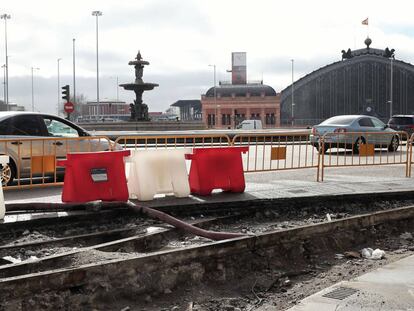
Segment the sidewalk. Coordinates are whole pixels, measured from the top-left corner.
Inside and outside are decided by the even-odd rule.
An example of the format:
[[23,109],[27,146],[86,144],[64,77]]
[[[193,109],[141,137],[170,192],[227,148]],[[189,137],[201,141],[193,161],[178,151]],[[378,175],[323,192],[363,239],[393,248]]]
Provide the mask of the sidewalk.
[[[316,182],[316,169],[303,169],[269,172],[251,173],[245,174],[246,182],[246,192],[241,194],[224,193],[216,190],[211,196],[205,197],[191,196],[187,198],[176,198],[172,196],[161,196],[153,201],[141,202],[140,204],[153,207],[172,206],[183,207],[181,206],[214,202],[219,203],[268,199],[281,199],[313,197],[323,201],[324,197],[359,194],[373,195],[384,193],[414,192],[414,178],[405,178],[405,167],[401,165],[394,166],[371,167],[347,167],[326,169],[324,182]],[[414,255],[359,277],[353,280],[341,282],[305,299],[289,311],[344,311],[365,310],[369,311],[386,310],[414,310]],[[61,187],[51,187],[20,190],[5,191],[5,203],[27,203],[28,205],[32,202],[61,202]],[[333,298],[322,297],[340,287],[344,287],[338,295],[346,298],[341,300]]]
[[[393,166],[369,167],[348,167],[325,169],[325,182],[316,182],[316,169],[302,169],[281,171],[250,173],[245,173],[246,189],[244,194],[223,193],[219,190],[213,192],[212,196],[205,197],[191,196],[187,198],[178,198],[162,195],[152,201],[142,202],[143,205],[153,207],[169,205],[183,205],[210,202],[219,202],[240,201],[262,199],[313,197],[333,195],[382,193],[414,191],[414,178],[405,178],[405,167],[401,165],[391,165]],[[61,187],[38,188],[6,191],[4,193],[6,203],[57,202],[61,202]]]
[[344,281],[332,286],[304,299],[301,303],[288,310],[290,311],[351,311],[362,310],[366,311],[391,310],[414,310],[414,256],[410,256],[349,281]]

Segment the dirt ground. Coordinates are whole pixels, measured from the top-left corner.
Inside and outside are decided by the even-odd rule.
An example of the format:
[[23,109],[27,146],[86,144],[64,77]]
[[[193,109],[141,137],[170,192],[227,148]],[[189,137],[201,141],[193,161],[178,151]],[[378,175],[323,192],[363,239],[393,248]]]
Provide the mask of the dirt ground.
[[228,282],[220,282],[211,281],[195,286],[182,286],[178,289],[168,289],[161,295],[148,295],[140,297],[133,301],[130,299],[111,301],[111,298],[102,305],[97,306],[97,310],[105,309],[109,310],[172,311],[264,311],[285,310],[293,306],[306,297],[343,280],[348,280],[410,255],[414,255],[414,242],[412,238],[406,238],[402,235],[395,237],[390,237],[383,240],[379,240],[373,245],[368,245],[364,247],[379,248],[386,252],[385,258],[378,260],[374,260],[362,258],[352,258],[358,254],[360,249],[349,249],[354,253],[346,254],[326,254],[322,257],[313,258],[314,263],[298,270],[285,271],[265,270],[244,275]]
[[[215,231],[242,233],[249,235],[282,230],[307,225],[326,222],[328,213],[331,220],[341,219],[355,215],[394,208],[402,205],[398,202],[381,202],[375,205],[362,207],[358,205],[342,206],[340,210],[326,207],[318,210],[294,210],[277,212],[271,209],[266,209],[251,215],[230,217],[228,221],[219,222],[204,228]],[[157,220],[136,216],[129,218],[121,218],[98,224],[89,223],[86,227],[84,223],[61,226],[58,231],[55,227],[41,227],[34,230],[25,230],[21,232],[10,232],[1,237],[3,245],[10,245],[45,241],[73,235],[103,232],[110,230],[122,228],[134,228],[137,234],[157,228],[172,228]],[[10,260],[17,262],[33,258],[39,258],[78,249],[87,246],[81,242],[76,242],[70,245],[41,246],[32,248],[21,247],[5,252],[0,250],[0,257],[6,256]],[[172,240],[160,250],[208,244],[211,240],[196,236],[185,236],[181,239]],[[203,217],[197,216],[184,219],[184,221],[189,222],[203,219]],[[83,259],[79,258],[75,261],[84,262],[91,262],[89,258]],[[108,254],[108,259],[114,258],[114,254]],[[102,253],[99,258],[105,259],[105,253]],[[119,258],[124,257],[126,254],[120,254]],[[89,252],[83,255],[90,256]]]
[[[351,255],[328,253],[310,259],[307,266],[294,267],[284,270],[267,269],[263,267],[259,270],[240,273],[229,281],[211,279],[195,286],[183,284],[176,288],[165,289],[164,293],[150,294],[134,297],[125,297],[112,295],[110,289],[104,299],[93,301],[94,310],[102,310],[177,311],[252,311],[285,310],[294,305],[304,298],[340,281],[350,279],[407,256],[414,254],[414,240],[399,234],[375,241],[372,245],[357,245],[352,249],[346,250],[356,252]],[[401,206],[401,204],[387,202],[366,208],[357,208],[351,205],[338,210],[327,208],[319,209],[317,213],[312,209],[280,213],[270,209],[228,224],[216,224],[209,228],[213,230],[239,232],[254,234],[285,229],[327,221],[327,212],[332,219],[342,219],[352,215]],[[13,234],[8,243],[25,242],[54,238],[80,232],[74,228],[56,231],[47,227],[47,230],[29,231]],[[91,251],[75,257],[75,265],[92,263],[123,256],[127,257],[134,254],[127,253]],[[386,251],[386,257],[381,260],[371,260],[355,257],[363,247],[379,248]],[[131,221],[120,220],[106,225],[105,229],[141,224],[141,229],[160,224],[149,219],[143,220],[139,218]],[[167,247],[180,247],[208,243],[208,239],[192,236],[186,236],[170,242]],[[57,251],[49,248],[39,250],[35,253],[27,253],[27,250],[16,250],[14,254],[26,258],[35,255],[41,257]],[[103,226],[93,226],[81,232],[101,231]],[[75,292],[64,293],[60,299],[64,299],[65,295],[75,296],[83,294]],[[54,297],[43,297],[46,302]],[[81,299],[87,299],[83,295]],[[70,311],[70,306],[66,305]]]

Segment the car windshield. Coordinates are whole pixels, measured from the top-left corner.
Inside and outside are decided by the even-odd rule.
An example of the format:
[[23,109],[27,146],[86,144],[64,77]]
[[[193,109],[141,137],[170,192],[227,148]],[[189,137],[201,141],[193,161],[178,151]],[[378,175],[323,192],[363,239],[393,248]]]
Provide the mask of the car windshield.
[[409,117],[392,117],[389,122],[390,125],[397,125],[395,124],[402,125],[409,125],[413,124],[413,118]]
[[355,118],[353,115],[352,117],[348,116],[336,116],[338,117],[333,117],[326,120],[321,123],[320,125],[348,125],[352,123],[355,119]]
[[59,121],[52,119],[47,118],[45,117],[44,119],[48,132],[50,136],[63,137],[78,137],[79,135],[76,129],[71,128],[70,126]]
[[375,118],[371,118],[372,123],[373,121],[374,126],[378,128],[382,128],[383,129],[385,125],[381,120]]

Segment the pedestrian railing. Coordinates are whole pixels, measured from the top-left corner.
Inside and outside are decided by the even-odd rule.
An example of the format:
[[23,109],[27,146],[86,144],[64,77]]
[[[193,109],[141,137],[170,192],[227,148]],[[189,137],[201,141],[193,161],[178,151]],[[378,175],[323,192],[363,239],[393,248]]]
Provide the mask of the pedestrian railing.
[[414,161],[413,158],[413,148],[412,148],[414,141],[414,135],[413,133],[407,142],[407,147],[408,153],[407,170],[407,177],[411,177],[412,173],[412,165]]
[[314,168],[319,169],[319,156],[318,152],[311,143],[308,131],[292,133],[286,132],[259,135],[253,134],[248,134],[236,135],[232,141],[232,145],[237,146],[249,146],[248,152],[242,155],[244,171],[247,172],[272,171],[293,169]]
[[404,165],[406,176],[408,176],[408,165],[411,151],[408,147],[409,138],[406,132],[340,132],[336,133],[325,133],[320,140],[318,144],[321,167],[319,180],[323,182],[324,178],[325,168],[330,167],[363,166],[386,165]]
[[414,161],[412,146],[414,139],[414,135],[410,137],[404,132],[355,132],[329,133],[322,136],[316,135],[310,135],[308,131],[301,132],[283,132],[264,134],[242,134],[234,136],[231,140],[228,135],[220,134],[154,135],[120,136],[114,143],[105,136],[80,137],[14,138],[0,139],[0,153],[10,157],[10,163],[2,168],[2,178],[5,189],[49,186],[61,184],[64,168],[56,165],[56,160],[65,159],[68,152],[88,152],[127,149],[152,149],[203,148],[214,147],[247,146],[249,150],[242,155],[244,172],[256,172],[301,169],[316,169],[316,181],[323,181],[326,168],[337,167],[387,165],[396,165],[405,166],[406,177],[411,177],[411,168]]
[[65,159],[68,152],[92,152],[97,151],[112,150],[112,142],[104,136],[86,137],[59,137],[37,138],[16,138],[0,139],[0,154],[9,155],[9,164],[2,167],[2,180],[3,186],[7,189],[48,186],[61,184],[62,177],[64,173],[64,169],[57,166],[56,161],[60,159]]
[[176,148],[185,148],[208,147],[226,147],[231,144],[230,139],[227,135],[217,134],[208,135],[200,134],[196,134],[192,135],[150,135],[128,136],[121,136],[116,139],[114,146],[117,147],[121,147],[125,149],[146,149],[169,148],[175,149]]

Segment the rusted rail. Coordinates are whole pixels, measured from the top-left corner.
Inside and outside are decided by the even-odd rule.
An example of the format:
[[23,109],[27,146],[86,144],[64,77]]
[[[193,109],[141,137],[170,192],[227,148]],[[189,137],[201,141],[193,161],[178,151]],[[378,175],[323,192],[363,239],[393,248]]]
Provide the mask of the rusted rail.
[[[124,289],[139,294],[155,290],[162,290],[154,280],[174,274],[174,281],[168,286],[175,286],[182,280],[187,280],[201,271],[222,271],[226,269],[226,262],[230,260],[234,263],[235,258],[238,258],[236,267],[249,267],[249,261],[261,254],[260,259],[262,263],[268,255],[272,260],[273,265],[280,265],[285,261],[295,265],[291,258],[296,258],[296,264],[301,260],[297,257],[299,249],[309,254],[316,253],[325,248],[332,248],[333,252],[338,250],[342,245],[348,245],[345,240],[354,243],[365,242],[369,239],[375,240],[381,232],[365,230],[379,225],[385,231],[388,225],[393,230],[406,230],[413,227],[414,217],[414,205],[401,208],[356,216],[343,219],[251,236],[241,237],[225,241],[215,242],[196,247],[182,248],[157,252],[144,255],[131,253],[127,258],[107,260],[97,263],[38,272],[23,274],[16,276],[3,276],[0,280],[0,289],[3,298],[0,304],[16,300],[20,301],[26,297],[32,298],[34,293],[45,291],[59,291],[74,288],[81,289],[86,296],[90,291],[95,293],[100,288],[112,288],[117,291]],[[198,279],[192,279],[193,283],[205,277],[202,273]],[[342,239],[340,244],[337,239]]]

